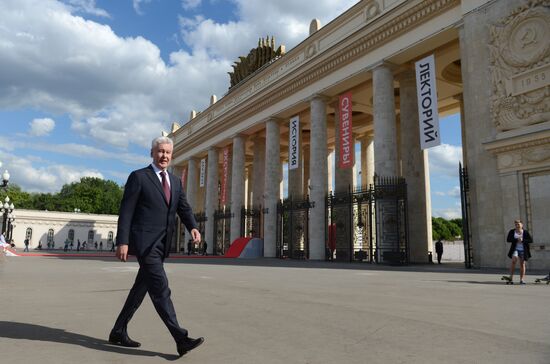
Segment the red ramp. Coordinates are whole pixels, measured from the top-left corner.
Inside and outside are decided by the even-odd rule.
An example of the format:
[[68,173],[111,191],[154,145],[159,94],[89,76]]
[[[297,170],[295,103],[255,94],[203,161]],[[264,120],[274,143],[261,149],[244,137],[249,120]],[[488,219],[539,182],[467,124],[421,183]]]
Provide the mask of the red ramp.
[[238,258],[248,243],[252,238],[250,237],[240,237],[242,238],[237,238],[230,246],[228,250],[224,255],[225,257],[232,258]]

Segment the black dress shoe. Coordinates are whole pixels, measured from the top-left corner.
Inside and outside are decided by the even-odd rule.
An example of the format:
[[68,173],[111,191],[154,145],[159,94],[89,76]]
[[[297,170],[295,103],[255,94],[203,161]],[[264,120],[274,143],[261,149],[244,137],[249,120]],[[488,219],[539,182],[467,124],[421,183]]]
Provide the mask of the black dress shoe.
[[110,343],[126,347],[140,347],[141,345],[140,343],[129,338],[129,337],[126,333],[122,333],[113,331],[112,330],[109,336],[109,341]]
[[177,350],[180,357],[184,355],[188,352],[196,348],[201,345],[204,341],[203,337],[196,338],[198,339],[187,338],[184,340],[177,343]]

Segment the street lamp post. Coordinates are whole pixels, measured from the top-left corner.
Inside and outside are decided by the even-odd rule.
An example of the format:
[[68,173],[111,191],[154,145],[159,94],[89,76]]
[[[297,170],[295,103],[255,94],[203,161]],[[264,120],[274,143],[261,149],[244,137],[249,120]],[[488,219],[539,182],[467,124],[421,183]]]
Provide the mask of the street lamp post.
[[2,213],[2,233],[8,240],[9,242],[9,237],[7,237],[7,233],[9,232],[9,226],[15,219],[15,218],[12,214],[13,211],[15,207],[13,203],[9,203],[10,200],[8,196],[6,196],[5,201],[0,210],[0,213]]
[[[0,186],[0,187],[5,188],[7,188],[9,182],[10,176],[9,172],[6,169],[2,175],[2,183]],[[2,163],[0,160],[0,168],[2,167]]]

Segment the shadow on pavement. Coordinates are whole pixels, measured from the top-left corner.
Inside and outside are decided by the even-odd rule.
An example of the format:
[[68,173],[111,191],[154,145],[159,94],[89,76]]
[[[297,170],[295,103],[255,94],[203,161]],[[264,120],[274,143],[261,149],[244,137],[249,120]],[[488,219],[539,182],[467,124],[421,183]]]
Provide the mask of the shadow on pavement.
[[160,357],[170,361],[179,359],[179,356],[137,349],[133,349],[111,345],[108,341],[76,333],[69,332],[65,330],[32,324],[16,322],[0,321],[0,337],[15,339],[33,340],[66,344],[77,345],[87,348],[97,350],[128,355],[156,357]]

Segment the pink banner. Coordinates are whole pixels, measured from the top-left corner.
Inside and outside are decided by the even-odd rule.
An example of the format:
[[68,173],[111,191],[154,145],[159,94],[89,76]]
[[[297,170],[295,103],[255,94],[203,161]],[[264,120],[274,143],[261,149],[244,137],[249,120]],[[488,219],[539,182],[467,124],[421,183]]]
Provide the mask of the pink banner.
[[220,198],[221,200],[221,204],[225,204],[226,202],[227,190],[227,186],[229,162],[229,147],[225,147],[223,151],[222,177],[221,190],[221,194]]
[[339,168],[352,168],[354,163],[354,148],[352,128],[352,96],[351,92],[339,96],[339,113],[340,149]]

